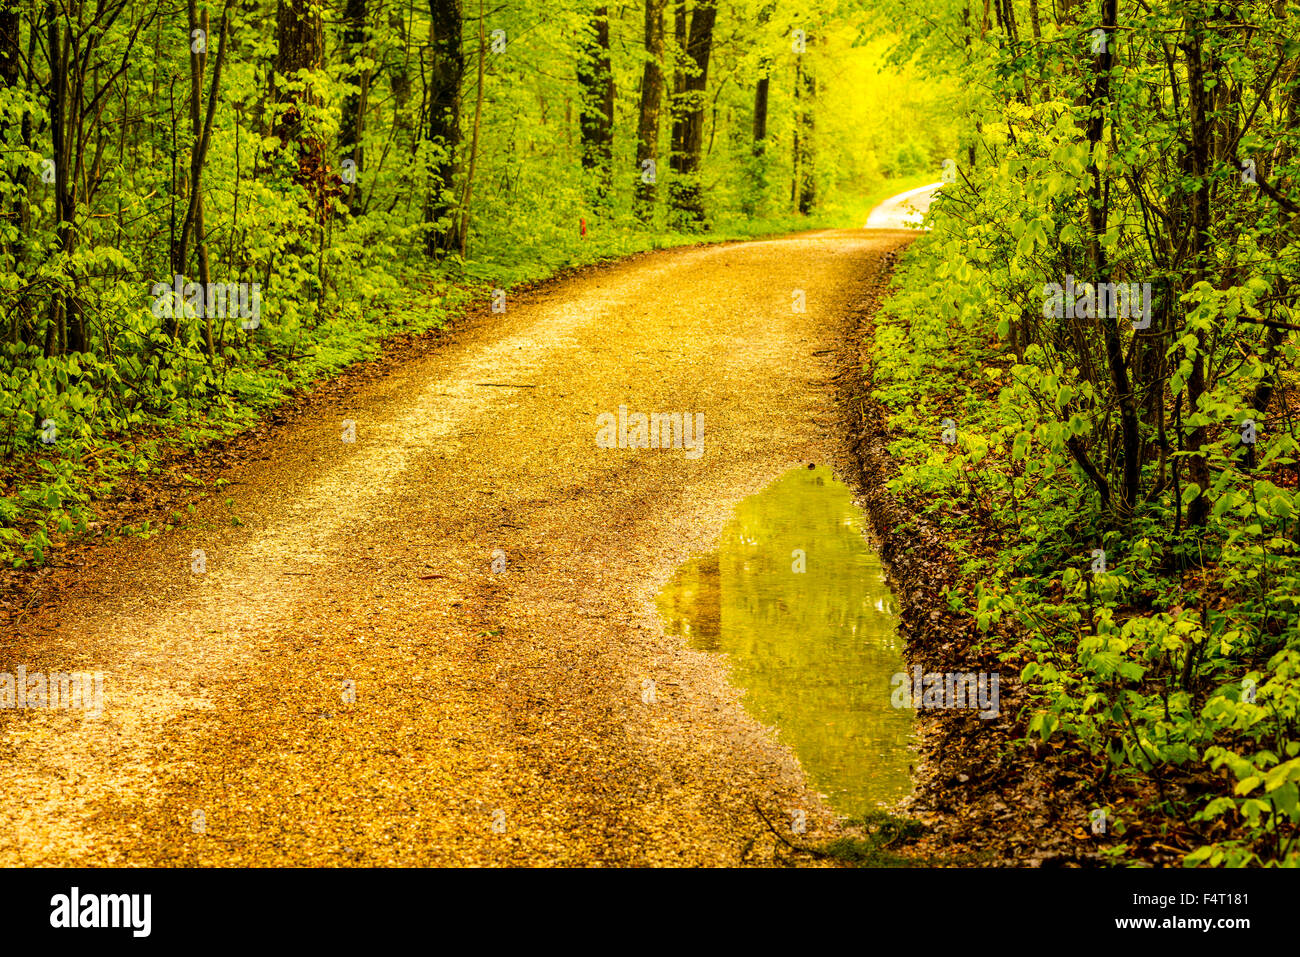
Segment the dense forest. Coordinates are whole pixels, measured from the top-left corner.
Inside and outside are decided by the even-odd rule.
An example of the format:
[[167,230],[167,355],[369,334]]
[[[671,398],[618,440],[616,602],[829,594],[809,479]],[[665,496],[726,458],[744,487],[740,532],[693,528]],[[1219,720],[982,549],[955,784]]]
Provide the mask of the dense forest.
[[650,249],[827,227],[859,227],[878,199],[942,179],[924,231],[901,256],[888,299],[873,318],[868,374],[874,400],[889,413],[894,496],[948,538],[961,575],[932,585],[1028,695],[1016,747],[1021,755],[1069,755],[1095,782],[1073,825],[1110,835],[1108,858],[1211,866],[1300,865],[1300,440],[1296,406],[1300,200],[1300,7],[1285,0],[641,0],[627,3],[350,0],[61,0],[0,3],[0,561],[34,568],[90,527],[117,484],[149,475],[168,454],[238,433],[292,394],[379,350],[387,337],[438,328],[471,302],[509,310],[512,288],[567,269]]
[[[40,562],[51,537],[82,526],[93,489],[109,487],[117,470],[148,470],[162,443],[198,443],[242,426],[292,388],[371,351],[384,334],[438,324],[466,297],[582,262],[711,234],[740,236],[806,223],[858,223],[882,184],[928,173],[955,142],[945,85],[914,82],[907,66],[880,72],[885,28],[851,3],[840,12],[769,0],[623,3],[398,3],[391,0],[49,3],[0,2],[0,289],[4,344],[0,372],[0,429],[9,494],[0,498],[0,550],[11,560]],[[865,91],[881,105],[868,119],[854,108]],[[895,135],[918,112],[936,121]]]
[[[953,534],[970,580],[948,590],[949,605],[970,615],[1037,697],[1028,731],[1043,746],[1082,744],[1095,758],[1094,818],[1109,813],[1116,854],[1185,845],[1187,864],[1300,864],[1300,555],[1300,461],[1296,412],[1296,283],[1300,246],[1300,10],[1286,2],[998,2],[895,6],[899,22],[917,25],[910,42],[977,92],[950,179],[932,210],[933,231],[915,245],[895,278],[898,291],[879,318],[874,350],[877,392],[893,410],[901,494]],[[1117,815],[1118,800],[1140,794]]]

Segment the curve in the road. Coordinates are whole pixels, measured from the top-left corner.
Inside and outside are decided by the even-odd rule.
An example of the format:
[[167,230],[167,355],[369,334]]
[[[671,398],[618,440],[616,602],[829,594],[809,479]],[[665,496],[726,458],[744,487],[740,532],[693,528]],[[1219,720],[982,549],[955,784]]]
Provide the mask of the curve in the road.
[[[183,529],[101,548],[59,601],[37,612],[4,641],[8,660],[32,671],[104,671],[107,701],[102,717],[55,710],[0,713],[0,864],[739,864],[768,833],[753,804],[776,816],[806,808],[810,835],[833,831],[833,815],[807,787],[794,756],[745,711],[720,662],[663,633],[653,596],[682,561],[709,548],[737,502],[800,462],[833,462],[842,452],[831,380],[843,328],[902,234],[827,231],[740,244],[662,251],[554,283],[466,326],[443,347],[301,419],[230,471],[231,484]],[[704,451],[599,447],[598,416],[630,413],[704,413]],[[342,420],[355,421],[355,442],[342,441]],[[194,550],[204,550],[206,572],[193,573]]]

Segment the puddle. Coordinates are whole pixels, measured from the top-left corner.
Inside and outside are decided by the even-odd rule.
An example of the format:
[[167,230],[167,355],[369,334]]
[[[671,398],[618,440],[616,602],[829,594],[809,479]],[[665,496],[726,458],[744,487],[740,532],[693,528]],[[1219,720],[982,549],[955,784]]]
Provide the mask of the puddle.
[[[910,761],[911,711],[891,707],[891,675],[905,671],[894,606],[881,561],[863,537],[866,518],[854,503],[849,489],[826,468],[798,468],[739,504],[716,552],[682,566],[656,599],[667,631],[685,637],[694,648],[730,655],[734,682],[745,689],[745,704],[759,719],[780,729],[781,739],[797,753],[814,787],[841,813],[852,816],[898,800],[911,792]],[[805,572],[794,572],[796,548],[805,552]]]

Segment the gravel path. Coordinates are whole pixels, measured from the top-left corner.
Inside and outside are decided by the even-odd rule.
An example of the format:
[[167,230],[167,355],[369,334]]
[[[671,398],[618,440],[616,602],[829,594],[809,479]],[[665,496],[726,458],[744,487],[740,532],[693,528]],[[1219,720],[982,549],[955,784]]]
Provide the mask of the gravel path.
[[[788,830],[790,808],[806,809],[810,844],[834,835],[834,816],[806,787],[795,758],[744,711],[722,663],[662,633],[653,597],[680,562],[711,547],[736,502],[801,462],[836,462],[842,453],[832,379],[846,315],[904,233],[845,231],[655,253],[556,282],[471,321],[442,346],[296,422],[226,474],[232,483],[179,531],[100,548],[63,595],[0,642],[0,670],[104,672],[105,709],[99,718],[70,710],[0,711],[0,864],[227,865],[723,865],[771,863],[774,840],[753,806]],[[598,448],[598,415],[628,411],[704,413],[704,450]],[[344,419],[355,421],[355,442],[343,442]],[[202,549],[205,572],[193,573],[194,550]]]
[[918,229],[924,215],[928,210],[936,194],[944,186],[941,182],[926,185],[888,198],[870,212],[864,228],[871,229]]

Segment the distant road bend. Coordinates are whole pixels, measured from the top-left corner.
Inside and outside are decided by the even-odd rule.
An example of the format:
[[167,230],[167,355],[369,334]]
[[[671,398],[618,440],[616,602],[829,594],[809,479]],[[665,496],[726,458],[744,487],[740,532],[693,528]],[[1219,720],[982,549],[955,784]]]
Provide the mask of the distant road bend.
[[864,228],[871,229],[920,229],[921,218],[928,212],[932,200],[944,184],[939,181],[896,195],[885,200],[870,213]]

